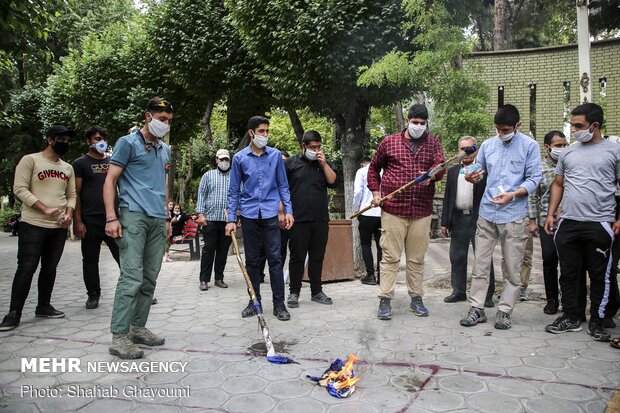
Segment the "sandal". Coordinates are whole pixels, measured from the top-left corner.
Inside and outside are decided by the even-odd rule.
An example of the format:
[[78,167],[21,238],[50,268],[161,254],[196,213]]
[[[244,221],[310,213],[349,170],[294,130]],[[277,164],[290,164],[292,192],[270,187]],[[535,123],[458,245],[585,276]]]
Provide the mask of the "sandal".
[[620,337],[616,337],[611,340],[610,345],[615,348],[620,349]]

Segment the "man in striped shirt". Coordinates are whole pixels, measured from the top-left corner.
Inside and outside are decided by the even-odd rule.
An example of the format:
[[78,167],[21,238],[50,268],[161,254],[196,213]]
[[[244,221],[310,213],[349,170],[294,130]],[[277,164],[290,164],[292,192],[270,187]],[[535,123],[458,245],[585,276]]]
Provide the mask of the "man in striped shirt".
[[226,218],[224,212],[227,205],[227,197],[230,184],[230,159],[229,150],[221,149],[216,152],[216,162],[217,168],[204,173],[200,183],[196,211],[198,215],[198,224],[202,225],[204,243],[200,269],[200,291],[207,291],[215,261],[215,286],[222,288],[228,288],[227,284],[223,280],[228,251],[233,238],[225,235]]

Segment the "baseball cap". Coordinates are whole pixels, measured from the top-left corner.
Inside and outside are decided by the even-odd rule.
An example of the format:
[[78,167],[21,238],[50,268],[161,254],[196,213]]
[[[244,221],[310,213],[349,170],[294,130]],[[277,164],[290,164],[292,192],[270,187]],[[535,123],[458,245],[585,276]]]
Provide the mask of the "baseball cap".
[[54,125],[48,129],[46,133],[46,137],[55,137],[61,135],[69,135],[70,137],[74,137],[75,135],[75,131],[67,128],[63,125]]
[[216,159],[218,159],[225,158],[230,159],[229,151],[226,149],[221,149],[217,151],[216,155]]

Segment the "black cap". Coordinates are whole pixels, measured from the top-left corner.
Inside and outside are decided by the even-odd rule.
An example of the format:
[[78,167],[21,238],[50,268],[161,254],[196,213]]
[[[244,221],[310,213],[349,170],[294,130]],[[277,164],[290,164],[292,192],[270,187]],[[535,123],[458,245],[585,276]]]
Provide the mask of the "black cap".
[[46,137],[54,137],[62,135],[69,135],[70,137],[74,137],[76,132],[72,130],[67,128],[63,125],[53,125],[52,127],[47,130]]

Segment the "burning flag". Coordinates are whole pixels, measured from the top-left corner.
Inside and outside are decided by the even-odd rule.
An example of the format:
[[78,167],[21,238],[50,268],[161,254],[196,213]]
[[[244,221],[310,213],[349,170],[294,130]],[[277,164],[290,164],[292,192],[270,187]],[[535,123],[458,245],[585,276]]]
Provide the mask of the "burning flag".
[[319,385],[326,387],[330,395],[337,398],[345,398],[350,396],[355,390],[355,385],[359,380],[361,378],[355,376],[352,368],[354,362],[358,360],[357,356],[350,354],[346,363],[345,363],[340,359],[336,359],[324,373],[319,377],[307,375],[307,378],[314,381]]

